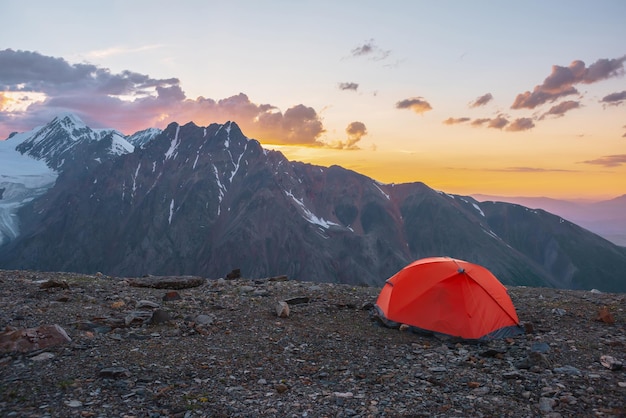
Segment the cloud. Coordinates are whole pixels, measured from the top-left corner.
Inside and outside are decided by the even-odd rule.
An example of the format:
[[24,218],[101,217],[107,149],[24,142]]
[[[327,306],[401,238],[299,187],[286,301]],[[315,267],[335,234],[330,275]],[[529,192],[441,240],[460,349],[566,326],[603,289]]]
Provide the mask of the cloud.
[[484,125],[486,123],[487,123],[492,119],[488,118],[480,118],[473,120],[471,123],[472,126],[477,127]]
[[378,61],[386,59],[392,52],[389,50],[384,50],[375,44],[374,39],[370,39],[362,45],[356,47],[351,50],[351,56],[356,57],[364,56],[368,56],[371,60]]
[[516,109],[520,109],[525,108],[532,109],[545,103],[554,101],[562,97],[574,94],[578,94],[578,90],[573,86],[577,84],[589,84],[620,75],[624,74],[624,63],[626,60],[626,56],[615,59],[600,59],[594,63],[587,67],[583,61],[577,60],[573,61],[568,67],[553,65],[551,74],[547,77],[541,85],[536,85],[532,92],[528,91],[518,94],[511,108]]
[[489,128],[502,129],[510,122],[503,116],[499,116],[497,117],[489,120],[487,127]]
[[[128,71],[113,73],[108,69],[89,64],[70,64],[62,58],[46,56],[33,52],[6,50],[0,50],[0,110],[0,139],[15,131],[25,131],[46,123],[62,112],[72,112],[77,114],[90,126],[95,128],[112,127],[129,134],[148,127],[163,127],[174,121],[181,123],[192,121],[198,124],[223,123],[230,120],[235,121],[246,135],[266,143],[317,146],[326,145],[318,139],[325,131],[321,118],[314,109],[303,104],[297,104],[282,112],[274,105],[254,103],[243,93],[219,100],[201,97],[194,100],[187,98],[177,78],[156,79],[144,74]],[[8,100],[16,93],[42,97],[24,109],[7,111]]]
[[626,91],[624,91],[620,92],[612,93],[602,98],[600,102],[605,103],[611,105],[617,105],[622,104],[622,102],[626,101]]
[[13,102],[13,100],[2,92],[0,92],[0,111],[1,111],[11,103]]
[[343,82],[338,84],[338,88],[341,90],[351,90],[355,91],[358,89],[359,85],[358,83],[350,82]]
[[449,118],[443,121],[442,123],[448,125],[452,125],[459,124],[470,121],[471,119],[467,117],[455,118],[449,117]]
[[511,122],[506,128],[507,131],[512,132],[516,132],[528,130],[529,130],[536,126],[531,118],[519,118]]
[[364,123],[358,121],[354,121],[348,125],[345,131],[348,137],[347,141],[339,141],[329,144],[328,147],[338,149],[353,150],[357,150],[361,148],[356,144],[361,140],[363,136],[367,135],[367,131],[366,127]]
[[583,163],[596,165],[600,165],[606,167],[617,167],[623,164],[626,164],[626,154],[619,155],[614,155],[604,156],[597,159],[591,160],[582,161]]
[[580,106],[580,102],[576,101],[564,101],[550,108],[551,109],[544,114],[538,119],[543,120],[546,116],[553,115],[557,117],[562,117],[567,111],[581,107]]
[[501,169],[492,169],[488,171],[508,172],[531,173],[557,172],[579,172],[575,170],[559,169],[546,168],[528,167],[508,167]]
[[493,97],[491,93],[486,93],[486,94],[477,98],[474,102],[470,103],[470,107],[473,108],[486,105],[488,103],[493,99]]
[[418,114],[422,114],[428,111],[432,110],[431,105],[421,97],[415,97],[403,100],[396,103],[396,108],[401,109],[410,109]]

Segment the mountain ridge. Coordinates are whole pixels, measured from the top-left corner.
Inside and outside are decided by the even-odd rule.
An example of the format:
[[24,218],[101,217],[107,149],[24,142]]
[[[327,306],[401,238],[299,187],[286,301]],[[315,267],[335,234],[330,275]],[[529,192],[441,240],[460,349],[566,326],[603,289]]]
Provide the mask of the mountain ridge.
[[[441,254],[486,265],[506,284],[626,291],[624,279],[612,273],[626,267],[626,251],[556,215],[503,203],[484,204],[472,198],[435,191],[423,183],[384,184],[339,166],[323,167],[288,160],[279,152],[264,149],[257,140],[246,138],[234,121],[201,127],[191,123],[180,125],[174,122],[148,142],[130,152],[86,167],[82,164],[69,165],[60,174],[54,187],[19,211],[25,232],[5,246],[0,256],[0,268],[95,272],[119,275],[197,274],[219,278],[235,267],[257,277],[285,274],[307,280],[377,285],[414,259]],[[566,244],[573,238],[583,250],[577,252]],[[595,261],[601,259],[609,268],[596,270]],[[518,222],[528,226],[524,231],[510,225]]]

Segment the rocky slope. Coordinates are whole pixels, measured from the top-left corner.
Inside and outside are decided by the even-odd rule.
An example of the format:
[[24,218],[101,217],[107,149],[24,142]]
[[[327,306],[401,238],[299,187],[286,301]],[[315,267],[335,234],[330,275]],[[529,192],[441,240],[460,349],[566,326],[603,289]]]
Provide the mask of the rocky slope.
[[49,271],[102,272],[109,275],[182,274],[214,276],[237,267],[256,277],[284,274],[320,282],[333,282],[379,286],[394,273],[416,259],[432,256],[450,256],[486,266],[505,284],[626,292],[626,278],[614,272],[626,270],[626,248],[619,247],[557,216],[506,203],[478,202],[472,198],[437,192],[423,183],[381,184],[368,177],[337,166],[323,167],[288,161],[280,152],[264,150],[258,141],[247,138],[234,122],[204,126],[171,124],[164,131],[133,152],[86,168],[80,165],[66,168],[50,191],[20,210],[21,234],[0,250],[0,267],[7,269],[32,269]]
[[[0,415],[26,417],[97,417],[120,416],[154,417],[351,416],[474,416],[555,417],[594,416],[617,417],[626,415],[626,370],[618,363],[626,361],[626,295],[510,286],[509,292],[528,334],[479,346],[386,328],[371,319],[368,309],[378,296],[379,288],[286,280],[285,276],[258,279],[206,280],[200,277],[165,277],[123,278],[74,274],[0,270],[0,382]],[[57,324],[71,341],[61,335],[59,344],[45,347],[55,333],[41,326]],[[278,317],[276,307],[282,300],[289,309],[289,316]]]

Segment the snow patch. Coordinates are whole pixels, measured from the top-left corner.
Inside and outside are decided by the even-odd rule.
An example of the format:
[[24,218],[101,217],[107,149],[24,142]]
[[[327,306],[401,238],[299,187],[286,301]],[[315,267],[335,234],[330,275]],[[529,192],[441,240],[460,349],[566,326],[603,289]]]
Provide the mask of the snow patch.
[[387,200],[390,200],[390,196],[381,189],[375,181],[374,183],[373,183],[376,188],[382,193],[380,194],[383,194]]
[[473,207],[479,212],[480,216],[481,214],[484,218],[485,216],[485,215],[483,211],[481,209],[476,203],[472,203]]
[[294,202],[300,207],[303,212],[303,216],[307,221],[311,223],[319,226],[323,228],[328,229],[332,226],[341,226],[338,224],[318,217],[309,210],[301,199],[296,198],[291,191],[284,191],[287,196],[291,197]]
[[168,223],[171,225],[172,217],[173,217],[174,207],[174,202],[175,204],[173,197],[170,204],[169,213]]
[[167,160],[171,158],[172,158],[172,156],[176,157],[177,153],[176,152],[179,145],[179,137],[180,125],[178,125],[176,129],[175,138],[171,141],[170,146],[168,150],[165,154],[165,159]]

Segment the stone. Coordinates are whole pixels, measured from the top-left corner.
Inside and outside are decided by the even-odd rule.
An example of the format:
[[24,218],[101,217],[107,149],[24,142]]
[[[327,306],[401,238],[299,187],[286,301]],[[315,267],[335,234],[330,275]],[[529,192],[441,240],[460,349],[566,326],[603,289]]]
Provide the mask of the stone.
[[71,339],[63,328],[56,324],[51,325],[43,325],[35,328],[21,329],[0,333],[0,352],[29,352],[72,342]]
[[285,299],[285,302],[290,305],[293,305],[306,304],[310,302],[310,298],[305,296],[297,296],[299,297],[294,297],[287,299]]
[[198,276],[148,276],[150,277],[134,278],[128,279],[129,285],[135,287],[146,287],[160,289],[172,289],[177,290],[198,287],[206,283],[206,279]]
[[603,306],[598,312],[596,319],[596,321],[602,322],[611,325],[615,323],[615,319],[614,318],[606,306]]
[[539,401],[539,408],[542,412],[546,413],[548,412],[552,412],[553,408],[556,404],[556,402],[554,399],[545,397],[541,397]]
[[532,352],[541,353],[548,353],[550,350],[550,346],[546,343],[541,342],[537,342],[532,344],[531,349]]
[[577,368],[573,366],[567,365],[564,366],[555,368],[552,370],[556,373],[564,374],[569,375],[582,375],[582,372]]
[[99,373],[99,377],[105,378],[112,379],[126,378],[132,376],[129,370],[123,367],[110,367],[108,368],[101,369]]
[[210,325],[214,323],[215,319],[215,317],[211,315],[201,314],[199,315],[198,315],[194,318],[194,322],[199,325]]
[[226,275],[226,279],[231,280],[237,279],[241,278],[241,271],[238,267],[237,269],[234,269]]
[[619,370],[622,368],[623,364],[622,362],[609,355],[602,355],[600,358],[600,363],[606,368],[613,371]]
[[274,386],[275,390],[279,393],[283,393],[287,391],[289,389],[287,385],[283,383],[279,383]]
[[290,309],[288,304],[284,301],[280,301],[276,304],[275,309],[276,315],[281,318],[288,318],[290,314]]
[[154,302],[147,300],[142,300],[138,301],[135,307],[136,309],[153,308],[158,308],[161,306],[160,305]]
[[48,352],[44,352],[30,358],[31,361],[43,361],[51,359],[55,357],[53,353]]
[[171,316],[170,315],[167,311],[160,309],[156,309],[152,314],[150,321],[151,324],[160,324],[168,322],[172,320]]
[[70,289],[69,285],[66,281],[62,280],[57,280],[51,279],[41,283],[39,287],[42,289],[58,288],[65,289]]
[[174,291],[170,291],[165,294],[162,299],[164,301],[172,301],[181,300],[182,298],[178,292]]

